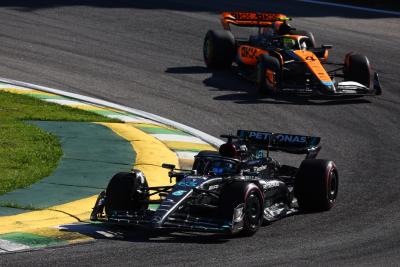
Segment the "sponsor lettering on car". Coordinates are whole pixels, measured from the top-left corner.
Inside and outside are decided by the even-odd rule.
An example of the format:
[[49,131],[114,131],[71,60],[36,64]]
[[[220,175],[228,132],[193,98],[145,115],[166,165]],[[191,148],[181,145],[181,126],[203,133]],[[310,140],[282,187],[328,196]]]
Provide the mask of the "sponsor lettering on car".
[[276,187],[278,187],[280,185],[279,181],[268,181],[262,185],[263,187],[263,189],[270,189]]
[[175,196],[180,196],[184,194],[184,193],[188,191],[185,190],[179,190],[175,191],[171,194]]
[[306,140],[306,136],[290,135],[282,134],[280,134],[275,137],[278,141],[284,142],[297,143],[305,143],[307,139]]

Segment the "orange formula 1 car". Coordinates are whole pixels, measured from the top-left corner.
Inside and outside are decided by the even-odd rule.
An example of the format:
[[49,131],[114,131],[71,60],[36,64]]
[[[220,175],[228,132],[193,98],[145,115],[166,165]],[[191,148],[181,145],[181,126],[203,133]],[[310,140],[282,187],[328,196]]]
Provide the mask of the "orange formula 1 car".
[[[314,37],[311,32],[297,30],[289,25],[290,18],[282,14],[270,13],[242,12],[223,12],[220,17],[224,30],[220,31],[209,30],[205,36],[203,50],[204,60],[208,68],[229,68],[235,66],[239,74],[255,82],[261,93],[272,95],[282,92],[288,92],[300,94],[341,95],[380,95],[382,91],[377,73],[372,73],[368,58],[364,55],[348,53],[345,57],[343,64],[328,63],[328,50],[333,46],[327,45],[316,47]],[[231,33],[230,25],[242,27],[258,27],[258,33],[247,38],[238,38]],[[328,65],[331,70],[327,70]]]

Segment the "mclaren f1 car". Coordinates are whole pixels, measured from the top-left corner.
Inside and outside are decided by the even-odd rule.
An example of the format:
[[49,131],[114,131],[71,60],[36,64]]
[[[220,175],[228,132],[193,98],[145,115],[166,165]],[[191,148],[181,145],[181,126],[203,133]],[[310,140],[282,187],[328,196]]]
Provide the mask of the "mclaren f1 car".
[[[333,45],[324,45],[316,47],[314,36],[310,31],[296,30],[287,22],[291,19],[282,14],[270,13],[240,12],[223,12],[221,19],[224,30],[220,31],[208,30],[204,40],[203,51],[204,61],[208,68],[229,68],[233,65],[239,74],[255,82],[261,93],[272,95],[283,92],[311,95],[380,95],[382,91],[377,72],[372,73],[370,63],[366,56],[358,54],[348,53],[345,57],[343,64],[328,63],[328,51]],[[257,34],[244,38],[234,37],[230,25],[258,28]]]
[[[150,187],[143,172],[136,170],[116,174],[110,181],[105,191],[100,193],[91,214],[91,220],[119,224],[126,224],[136,226],[144,226],[154,229],[178,230],[199,232],[203,231],[232,234],[240,233],[246,235],[253,235],[263,223],[268,223],[300,211],[327,211],[334,206],[338,191],[339,180],[338,171],[332,160],[315,159],[321,148],[319,137],[243,130],[238,130],[237,136],[223,135],[229,140],[220,146],[218,151],[202,151],[196,156],[191,170],[179,170],[173,165],[163,163],[163,167],[169,169],[170,180],[175,180],[175,184],[158,187]],[[274,151],[307,155],[298,168],[283,164],[270,155]]]

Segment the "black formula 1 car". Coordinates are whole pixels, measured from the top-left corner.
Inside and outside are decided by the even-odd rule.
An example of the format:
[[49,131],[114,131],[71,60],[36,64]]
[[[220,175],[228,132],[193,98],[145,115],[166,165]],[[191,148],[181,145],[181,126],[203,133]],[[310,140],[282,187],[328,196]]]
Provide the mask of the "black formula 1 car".
[[[209,30],[204,38],[203,53],[205,64],[210,68],[230,68],[233,64],[239,74],[256,83],[260,93],[272,95],[283,92],[287,92],[308,95],[329,95],[333,96],[352,95],[380,95],[382,91],[377,73],[372,73],[368,58],[364,55],[347,53],[343,64],[328,63],[328,50],[333,47],[329,45],[316,46],[313,34],[308,31],[297,30],[288,23],[289,18],[283,14],[246,12],[223,12],[221,20],[224,30],[220,31]],[[231,33],[230,25],[242,27],[258,27],[258,33],[247,38],[236,37]]]
[[[176,182],[173,186],[149,187],[143,173],[137,169],[127,173],[117,173],[110,181],[106,190],[100,193],[91,215],[91,220],[120,224],[126,224],[161,229],[179,230],[200,232],[201,231],[251,235],[255,233],[263,222],[268,223],[299,211],[325,211],[331,209],[336,200],[339,180],[338,171],[333,161],[315,159],[320,149],[320,138],[316,137],[243,130],[238,130],[237,136],[227,135],[228,141],[219,147],[219,151],[202,151],[196,156],[192,170],[177,170],[174,165],[163,164],[163,167],[169,169],[170,180],[174,178]],[[282,164],[270,156],[271,151],[276,151],[307,155],[298,168]]]

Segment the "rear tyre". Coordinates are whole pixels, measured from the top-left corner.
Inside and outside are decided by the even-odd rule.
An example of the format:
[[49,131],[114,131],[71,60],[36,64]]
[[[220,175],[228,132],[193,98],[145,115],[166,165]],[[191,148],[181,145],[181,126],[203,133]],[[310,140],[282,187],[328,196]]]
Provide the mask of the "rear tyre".
[[293,30],[289,32],[291,33],[289,34],[294,35],[308,36],[308,40],[306,42],[307,48],[315,48],[316,46],[316,44],[314,36],[310,31],[297,30]]
[[368,88],[370,88],[371,82],[371,70],[370,63],[367,57],[363,55],[357,54],[352,54],[347,56],[346,55],[344,71],[345,76],[345,80],[350,81],[354,81],[359,83],[367,87]]
[[338,192],[339,178],[337,169],[333,161],[317,159],[307,159],[302,162],[296,175],[294,188],[299,207],[303,211],[309,212],[318,211],[326,211],[330,209],[334,206]]
[[145,177],[142,172],[135,170],[132,172],[120,172],[113,176],[108,185],[106,190],[105,207],[106,216],[110,217],[115,212],[126,211],[135,212],[147,209],[148,207],[148,185]]
[[256,68],[256,85],[260,94],[273,95],[277,93],[278,89],[278,85],[280,81],[281,77],[281,73],[280,62],[275,58],[268,55],[263,54],[259,58]]
[[233,34],[229,31],[217,31],[209,30],[206,35],[204,40],[203,49],[203,55],[204,61],[208,68],[217,68],[221,69],[230,67],[235,57],[235,40]]

